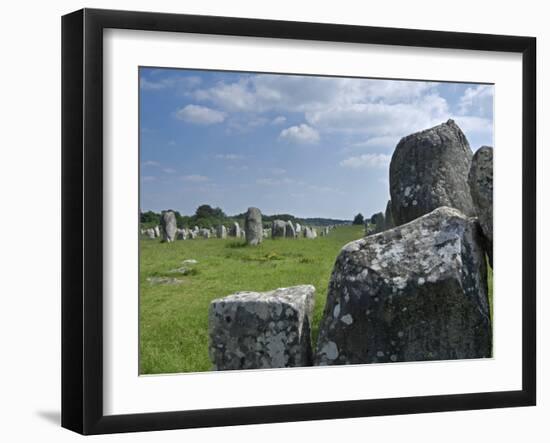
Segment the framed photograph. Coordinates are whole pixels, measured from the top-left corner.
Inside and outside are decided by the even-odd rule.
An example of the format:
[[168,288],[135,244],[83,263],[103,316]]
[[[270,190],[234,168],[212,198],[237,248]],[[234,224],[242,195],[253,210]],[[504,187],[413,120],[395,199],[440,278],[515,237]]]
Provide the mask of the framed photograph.
[[536,404],[536,80],[536,42],[535,38],[236,18],[84,9],[64,16],[62,22],[62,270],[62,426],[83,434],[94,434],[524,406]]

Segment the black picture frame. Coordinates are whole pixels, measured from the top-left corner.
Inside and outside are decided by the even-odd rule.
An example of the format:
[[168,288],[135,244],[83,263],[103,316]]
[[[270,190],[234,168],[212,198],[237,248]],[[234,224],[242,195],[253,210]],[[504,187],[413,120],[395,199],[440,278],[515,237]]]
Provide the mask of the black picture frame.
[[[416,30],[192,15],[83,9],[64,16],[62,20],[62,426],[82,434],[95,434],[310,420],[526,406],[536,405],[536,38],[526,37]],[[103,304],[102,295],[103,237],[103,144],[103,31],[108,28],[307,40],[505,52],[522,54],[522,123],[523,223],[522,242],[522,390],[493,392],[299,404],[275,405],[106,416],[103,412]]]

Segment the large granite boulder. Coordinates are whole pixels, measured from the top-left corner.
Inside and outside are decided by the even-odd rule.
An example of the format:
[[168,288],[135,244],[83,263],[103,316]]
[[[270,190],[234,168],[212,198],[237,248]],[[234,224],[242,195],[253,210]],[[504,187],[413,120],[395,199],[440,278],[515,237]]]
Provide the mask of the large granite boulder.
[[328,294],[320,329],[316,355],[316,365],[329,365],[479,358],[492,357],[492,330],[489,309],[485,255],[481,243],[481,229],[476,219],[467,217],[454,208],[442,207],[405,225],[349,243],[343,247],[336,261],[329,285]]
[[393,221],[397,227],[432,211],[438,207],[445,206],[456,208],[466,215],[471,216],[475,214],[468,183],[468,177],[472,156],[472,152],[465,136],[457,124],[452,119],[435,127],[402,138],[394,151],[390,165],[390,187]]
[[168,210],[170,211],[163,211],[160,218],[161,231],[162,237],[162,241],[167,242],[173,242],[176,238],[177,226],[175,212]]
[[286,235],[286,227],[287,225],[285,221],[281,220],[274,220],[272,223],[272,237],[273,239],[278,238],[284,238]]
[[296,232],[293,224],[292,221],[288,220],[286,225],[285,236],[289,238],[295,238],[296,236]]
[[470,190],[476,213],[478,218],[485,238],[486,250],[491,266],[493,258],[493,147],[483,146],[474,154],[469,174],[469,180]]
[[246,241],[248,245],[257,245],[261,243],[263,239],[263,228],[261,211],[257,208],[253,207],[249,207],[245,216],[245,233]]
[[312,356],[310,330],[312,321],[315,289],[311,284],[286,288],[280,288],[273,291],[261,293],[255,292],[240,292],[211,302],[209,312],[209,355],[215,370],[252,369],[310,366],[312,362]]
[[223,225],[219,225],[217,229],[217,237],[222,239],[226,239],[227,237],[227,230],[225,226]]

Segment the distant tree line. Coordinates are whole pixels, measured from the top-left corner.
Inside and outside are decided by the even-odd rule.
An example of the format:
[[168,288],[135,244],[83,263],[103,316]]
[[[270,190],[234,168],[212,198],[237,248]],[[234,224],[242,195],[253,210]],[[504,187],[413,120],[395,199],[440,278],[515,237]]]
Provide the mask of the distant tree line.
[[[172,210],[175,214],[178,228],[190,228],[197,226],[204,228],[210,228],[224,224],[228,227],[235,222],[239,223],[242,227],[244,225],[245,213],[242,213],[231,216],[226,215],[221,208],[217,207],[214,208],[206,204],[202,204],[196,210],[193,216],[181,215],[179,211]],[[324,218],[298,218],[290,214],[278,214],[270,215],[262,214],[262,220],[265,227],[270,227],[272,221],[277,219],[299,223],[305,225],[320,226],[349,223],[349,220],[332,219]],[[159,224],[161,214],[150,211],[140,212],[140,221],[143,228],[153,227]]]

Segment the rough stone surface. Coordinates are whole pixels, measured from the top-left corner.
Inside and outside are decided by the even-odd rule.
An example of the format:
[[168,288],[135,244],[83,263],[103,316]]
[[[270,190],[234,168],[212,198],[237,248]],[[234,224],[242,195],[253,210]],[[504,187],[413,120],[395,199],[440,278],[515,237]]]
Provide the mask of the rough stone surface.
[[312,356],[310,332],[313,311],[315,288],[309,284],[287,288],[280,288],[273,291],[261,293],[253,292],[240,292],[211,302],[209,312],[209,355],[215,370],[253,369],[310,366],[312,362]]
[[253,207],[249,207],[245,216],[245,235],[246,241],[248,245],[257,245],[261,243],[263,238],[263,228],[261,211],[257,208]]
[[205,239],[209,239],[211,235],[211,231],[208,229],[204,228],[199,230],[199,235]]
[[370,223],[374,226],[370,234],[378,233],[384,231],[385,229],[385,220],[384,213],[380,212],[376,213],[371,216]]
[[285,236],[289,238],[295,238],[296,236],[296,232],[293,224],[291,220],[287,221],[286,227]]
[[234,222],[230,229],[229,235],[232,236],[239,238],[240,238],[241,234],[241,229],[238,223],[236,222]]
[[490,357],[492,353],[492,330],[489,312],[486,262],[481,243],[481,229],[476,219],[467,217],[454,208],[442,207],[414,221],[396,228],[352,242],[343,247],[336,261],[329,284],[328,295],[320,328],[315,365],[328,365],[479,358]]
[[317,236],[317,232],[315,229],[308,226],[307,225],[304,229],[304,237],[308,239],[315,239]]
[[156,237],[155,232],[156,231],[152,228],[150,228],[146,230],[146,236],[151,239],[154,239]]
[[274,220],[272,223],[272,238],[281,238],[285,237],[286,233],[286,227],[287,225],[285,221],[281,220]]
[[161,236],[160,229],[158,225],[154,227],[155,238],[156,236],[157,238]]
[[188,239],[196,239],[198,235],[198,232],[193,230],[189,230],[188,233]]
[[222,239],[226,239],[227,237],[227,230],[225,226],[224,225],[220,225],[217,229],[217,237]]
[[409,222],[442,206],[455,208],[470,217],[475,214],[468,183],[468,175],[472,158],[472,152],[465,136],[457,124],[452,119],[435,127],[402,138],[394,151],[390,165],[390,189],[393,219],[396,226]]
[[176,239],[180,240],[184,240],[188,237],[187,230],[184,228],[180,229],[177,229],[176,234]]
[[161,227],[162,241],[167,242],[173,242],[176,238],[177,226],[175,213],[172,211],[163,211],[160,218]]
[[296,223],[295,227],[295,231],[297,236],[302,232],[302,225],[301,227],[300,223]]
[[469,180],[470,190],[476,213],[482,229],[485,240],[486,251],[492,267],[493,247],[493,147],[483,146],[474,154],[469,174]]
[[387,204],[384,216],[384,230],[392,229],[395,226],[393,221],[392,208],[391,200],[389,200]]

